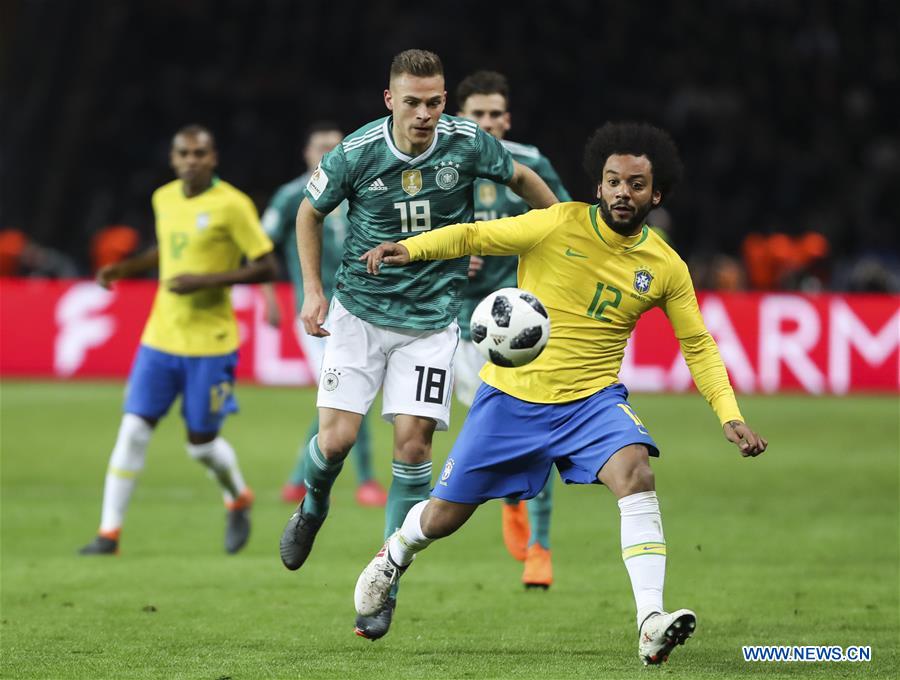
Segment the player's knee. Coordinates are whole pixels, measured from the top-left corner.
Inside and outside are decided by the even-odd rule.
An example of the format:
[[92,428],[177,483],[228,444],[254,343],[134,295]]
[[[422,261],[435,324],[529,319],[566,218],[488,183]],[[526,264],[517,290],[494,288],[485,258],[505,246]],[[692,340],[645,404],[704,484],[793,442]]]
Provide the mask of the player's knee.
[[622,486],[620,496],[630,495],[636,493],[655,490],[655,476],[650,466],[647,461],[640,461],[630,468]]
[[122,419],[114,448],[110,460],[110,466],[121,470],[138,471],[143,468],[146,450],[153,431],[153,425],[145,419],[135,414],[125,413]]
[[395,444],[393,455],[394,460],[406,463],[422,463],[431,460],[431,444],[430,440],[423,437],[413,436],[400,441]]
[[330,460],[343,460],[356,442],[356,431],[346,427],[336,426],[320,429],[316,439],[318,447],[326,459]]

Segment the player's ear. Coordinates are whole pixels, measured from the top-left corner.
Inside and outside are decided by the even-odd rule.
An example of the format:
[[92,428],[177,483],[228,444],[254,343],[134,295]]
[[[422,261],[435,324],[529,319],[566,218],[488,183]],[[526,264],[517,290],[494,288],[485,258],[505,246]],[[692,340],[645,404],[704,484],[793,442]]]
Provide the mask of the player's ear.
[[655,208],[661,203],[662,195],[659,190],[654,190],[652,194],[652,204]]
[[596,198],[601,199],[602,197],[601,188],[601,184],[598,183],[597,185]]
[[390,111],[393,111],[393,107],[392,96],[390,89],[384,89],[384,100],[386,108]]

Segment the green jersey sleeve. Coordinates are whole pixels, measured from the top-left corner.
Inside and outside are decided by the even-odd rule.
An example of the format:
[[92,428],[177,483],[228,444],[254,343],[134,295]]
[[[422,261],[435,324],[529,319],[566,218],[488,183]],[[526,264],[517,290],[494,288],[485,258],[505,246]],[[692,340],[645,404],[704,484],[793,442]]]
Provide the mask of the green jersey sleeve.
[[343,143],[339,145],[325,155],[319,165],[309,178],[305,192],[307,198],[315,209],[324,214],[329,214],[344,200],[350,196],[352,188],[349,166],[343,149]]
[[476,176],[494,181],[505,185],[511,181],[513,174],[513,160],[512,156],[495,137],[478,128],[475,139],[475,146],[477,150],[475,172]]

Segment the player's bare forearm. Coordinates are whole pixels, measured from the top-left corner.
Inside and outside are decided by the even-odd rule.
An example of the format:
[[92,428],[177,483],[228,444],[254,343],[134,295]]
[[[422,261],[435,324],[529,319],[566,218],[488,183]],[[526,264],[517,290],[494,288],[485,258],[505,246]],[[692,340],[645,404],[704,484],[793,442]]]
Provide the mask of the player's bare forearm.
[[756,457],[765,451],[768,444],[767,440],[749,428],[743,421],[737,420],[733,420],[726,422],[723,426],[723,430],[725,437],[739,448],[740,452],[743,457]]
[[514,161],[514,171],[513,176],[508,185],[516,194],[523,198],[530,207],[537,209],[549,207],[559,202],[554,193],[539,175],[526,166]]
[[106,288],[114,281],[139,275],[150,271],[158,267],[159,259],[158,247],[154,246],[136,256],[114,264],[103,267],[97,272],[96,279],[98,284]]
[[296,221],[296,236],[305,296],[324,293],[321,278],[321,259],[323,226],[325,215],[321,213],[312,206],[306,198],[299,205]]
[[168,289],[172,292],[178,294],[188,294],[202,289],[224,287],[239,284],[250,284],[267,282],[276,278],[278,273],[278,265],[273,252],[269,252],[251,261],[239,268],[231,271],[203,274],[194,274],[186,273],[169,279],[166,283]]

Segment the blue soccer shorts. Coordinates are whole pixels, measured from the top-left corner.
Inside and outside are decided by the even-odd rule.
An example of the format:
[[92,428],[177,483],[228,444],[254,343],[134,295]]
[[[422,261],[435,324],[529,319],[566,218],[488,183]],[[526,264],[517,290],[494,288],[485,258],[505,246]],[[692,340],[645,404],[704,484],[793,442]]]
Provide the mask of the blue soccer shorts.
[[622,384],[615,384],[581,400],[558,404],[541,404],[522,401],[486,384],[482,384],[432,493],[437,498],[458,503],[477,504],[490,499],[510,497],[524,499],[533,498],[543,489],[554,463],[566,484],[598,484],[597,474],[615,452],[631,444],[642,444],[648,447],[651,456],[659,456],[658,447],[627,401],[628,391]]
[[129,378],[124,408],[124,412],[153,419],[157,419],[165,415],[178,395],[182,395],[181,413],[190,432],[201,433],[214,433],[219,431],[225,416],[238,410],[236,399],[233,392],[238,355],[236,351],[225,355],[209,356],[183,356],[165,353],[141,344],[134,360]]

